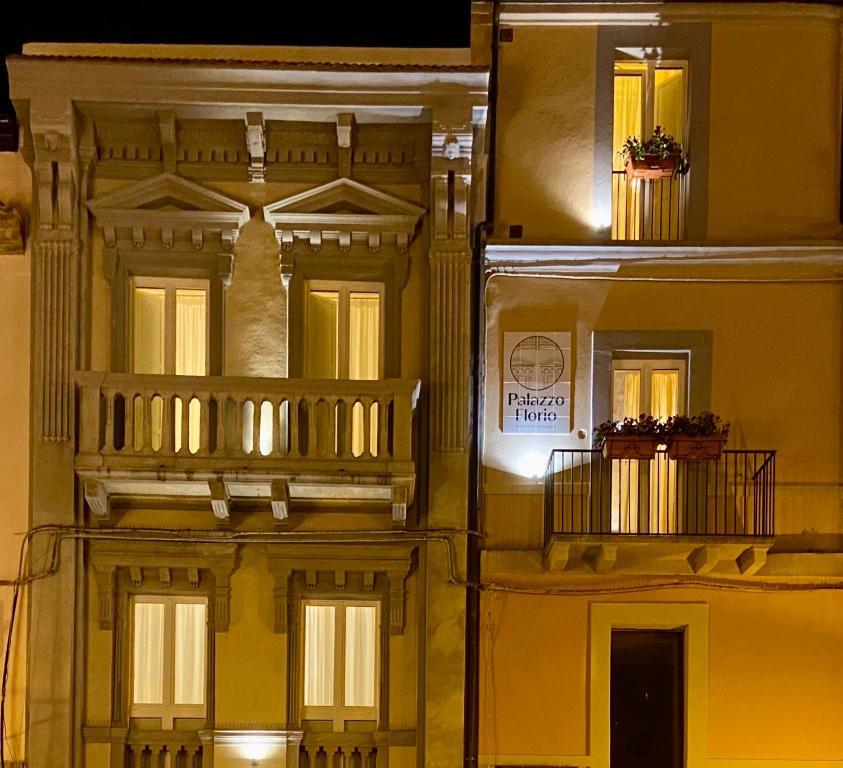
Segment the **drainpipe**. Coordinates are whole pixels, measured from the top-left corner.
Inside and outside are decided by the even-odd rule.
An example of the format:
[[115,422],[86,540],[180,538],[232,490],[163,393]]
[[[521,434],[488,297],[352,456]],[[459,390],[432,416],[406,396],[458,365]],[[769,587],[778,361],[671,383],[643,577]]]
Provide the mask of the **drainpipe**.
[[479,658],[480,624],[480,554],[479,537],[482,497],[480,457],[482,444],[482,432],[484,321],[483,297],[485,293],[484,259],[486,238],[493,231],[495,196],[495,134],[497,95],[499,7],[497,0],[492,1],[491,56],[487,118],[486,125],[487,150],[485,217],[474,229],[470,277],[470,378],[468,487],[467,500],[467,578],[466,601],[466,653],[464,695],[464,768],[477,768],[479,745]]

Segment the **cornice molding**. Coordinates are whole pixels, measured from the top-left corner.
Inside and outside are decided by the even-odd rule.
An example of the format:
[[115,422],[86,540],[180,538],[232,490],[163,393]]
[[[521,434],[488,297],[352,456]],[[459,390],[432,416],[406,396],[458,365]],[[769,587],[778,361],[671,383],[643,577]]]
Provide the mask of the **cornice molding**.
[[839,8],[829,5],[794,3],[769,3],[761,2],[734,4],[722,3],[671,3],[641,2],[568,4],[563,2],[504,2],[501,9],[500,24],[507,26],[571,26],[594,25],[657,26],[667,23],[770,23],[789,21],[838,23],[842,17]]
[[759,266],[764,265],[843,266],[843,241],[815,243],[793,243],[749,245],[739,244],[622,245],[530,245],[488,244],[485,250],[486,272],[491,273],[558,273],[591,271],[596,272],[616,271],[620,265],[722,265]]

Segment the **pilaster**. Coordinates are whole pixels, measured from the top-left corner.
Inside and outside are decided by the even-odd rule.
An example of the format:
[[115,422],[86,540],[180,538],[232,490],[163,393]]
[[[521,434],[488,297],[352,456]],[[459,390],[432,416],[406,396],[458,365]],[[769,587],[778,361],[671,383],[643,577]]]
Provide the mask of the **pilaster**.
[[473,128],[470,111],[435,111],[431,150],[431,240],[430,257],[431,279],[430,313],[431,321],[431,441],[433,450],[463,452],[467,445],[470,262],[471,258],[470,227],[471,164],[473,141]]
[[[33,347],[32,374],[31,525],[74,525],[77,519],[73,462],[73,373],[78,366],[80,258],[80,180],[84,171],[80,166],[76,117],[70,101],[44,99],[30,102],[24,151],[33,173],[32,320]],[[69,768],[79,757],[75,653],[78,649],[77,611],[79,547],[68,539],[60,545],[59,572],[32,585],[29,617],[27,763],[32,768]],[[38,563],[51,547],[47,536],[39,536],[32,546],[31,557]]]

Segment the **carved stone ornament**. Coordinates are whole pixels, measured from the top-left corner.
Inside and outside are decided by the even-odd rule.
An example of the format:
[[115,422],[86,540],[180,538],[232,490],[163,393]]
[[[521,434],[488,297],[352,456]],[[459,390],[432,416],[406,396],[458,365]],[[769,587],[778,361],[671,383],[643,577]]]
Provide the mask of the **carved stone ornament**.
[[112,247],[121,239],[131,241],[136,248],[144,247],[154,238],[156,245],[168,249],[172,247],[175,235],[181,234],[190,240],[194,249],[202,249],[211,235],[218,237],[224,249],[230,249],[250,216],[248,206],[214,191],[170,173],[162,173],[152,178],[132,184],[90,200],[87,204],[103,234],[107,246]]
[[293,603],[297,596],[291,582],[294,573],[303,573],[305,588],[314,591],[320,583],[319,574],[330,574],[331,592],[341,593],[347,591],[347,584],[353,580],[365,590],[371,590],[377,574],[381,574],[389,581],[387,613],[390,634],[403,634],[405,623],[405,583],[412,566],[414,547],[404,544],[315,545],[305,548],[292,544],[279,544],[271,548],[269,554],[269,567],[274,579],[275,621],[274,632],[286,634],[296,619],[297,605]]
[[273,225],[281,250],[290,250],[296,239],[306,241],[313,250],[318,250],[326,240],[338,241],[341,250],[347,250],[353,241],[363,242],[373,251],[377,251],[387,242],[394,245],[401,252],[406,252],[426,209],[347,178],[342,178],[263,207],[265,220]]
[[220,543],[140,541],[127,539],[123,541],[92,542],[90,551],[97,589],[98,616],[100,629],[107,630],[113,629],[118,572],[122,570],[129,578],[133,588],[140,589],[148,586],[154,592],[167,591],[177,576],[192,588],[197,589],[212,578],[214,588],[208,592],[209,606],[213,613],[215,632],[226,632],[229,626],[230,578],[236,563],[236,545]]
[[24,242],[22,232],[22,220],[20,215],[15,209],[0,202],[0,254],[22,254],[24,251]]

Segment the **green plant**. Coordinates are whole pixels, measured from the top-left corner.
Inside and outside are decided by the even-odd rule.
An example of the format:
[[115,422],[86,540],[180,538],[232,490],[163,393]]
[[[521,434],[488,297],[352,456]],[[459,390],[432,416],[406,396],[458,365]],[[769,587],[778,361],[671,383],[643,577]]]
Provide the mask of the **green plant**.
[[655,438],[662,442],[665,424],[658,419],[650,415],[643,413],[637,418],[628,417],[618,421],[608,420],[595,427],[593,435],[593,444],[595,449],[601,449],[608,437],[629,437],[634,436]]
[[725,438],[728,434],[730,424],[722,422],[721,418],[715,414],[707,411],[695,416],[685,416],[677,415],[669,417],[664,424],[663,435],[668,442],[673,436],[680,435],[692,437],[698,437],[718,434]]
[[686,164],[686,159],[680,143],[676,142],[673,136],[664,132],[661,126],[656,126],[651,137],[642,142],[637,136],[628,136],[619,152],[624,158],[642,160],[647,156],[665,158],[673,154],[679,154],[682,166]]

